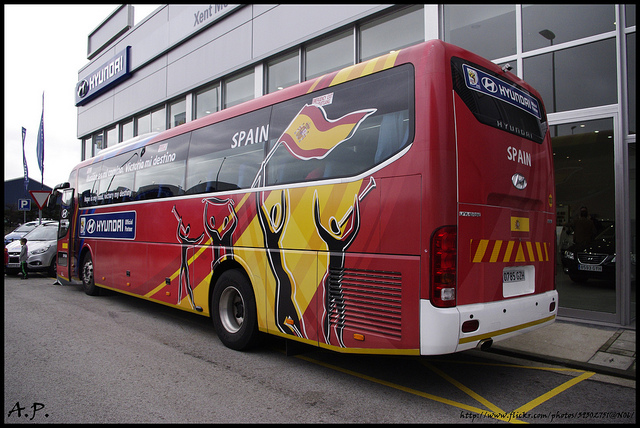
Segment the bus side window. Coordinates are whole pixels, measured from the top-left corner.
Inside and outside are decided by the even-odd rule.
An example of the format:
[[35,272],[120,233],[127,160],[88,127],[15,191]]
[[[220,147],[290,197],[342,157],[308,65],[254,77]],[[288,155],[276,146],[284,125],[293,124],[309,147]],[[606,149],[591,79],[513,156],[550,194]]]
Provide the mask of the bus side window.
[[374,162],[378,164],[392,156],[405,146],[408,141],[409,131],[407,116],[407,111],[400,111],[384,115],[380,124],[377,146]]
[[182,134],[146,147],[145,152],[137,163],[135,176],[136,200],[143,200],[170,197],[184,194],[185,184],[186,163],[190,134]]
[[267,138],[271,108],[269,107],[192,131],[186,182],[186,193],[190,194],[220,191],[228,191],[252,187],[264,156],[264,146]]

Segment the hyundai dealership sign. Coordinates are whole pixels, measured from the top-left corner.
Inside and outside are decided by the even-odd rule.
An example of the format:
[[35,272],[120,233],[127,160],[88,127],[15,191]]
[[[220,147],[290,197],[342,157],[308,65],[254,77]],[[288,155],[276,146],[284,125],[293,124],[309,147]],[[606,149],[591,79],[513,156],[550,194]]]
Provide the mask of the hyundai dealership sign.
[[76,106],[84,104],[92,98],[119,81],[125,78],[129,77],[129,45],[126,48],[118,53],[84,78],[77,83],[75,96]]

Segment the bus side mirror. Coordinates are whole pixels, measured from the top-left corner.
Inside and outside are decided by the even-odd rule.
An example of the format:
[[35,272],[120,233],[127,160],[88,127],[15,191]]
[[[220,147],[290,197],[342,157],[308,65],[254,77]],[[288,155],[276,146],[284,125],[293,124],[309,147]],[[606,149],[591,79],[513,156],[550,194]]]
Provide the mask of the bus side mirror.
[[61,189],[66,189],[70,187],[70,185],[68,182],[64,182],[55,186],[52,192],[52,193],[57,191]]
[[70,185],[68,182],[64,182],[55,186],[53,190],[52,191],[47,204],[49,208],[55,207],[57,199],[57,195],[61,192],[58,192],[63,189],[66,189],[70,187]]

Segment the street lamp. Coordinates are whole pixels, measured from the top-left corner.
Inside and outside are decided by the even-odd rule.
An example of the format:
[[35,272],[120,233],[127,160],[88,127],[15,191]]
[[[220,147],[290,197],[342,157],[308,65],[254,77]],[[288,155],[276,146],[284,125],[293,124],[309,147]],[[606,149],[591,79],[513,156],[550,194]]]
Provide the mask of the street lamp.
[[[556,112],[556,92],[555,85],[556,87],[555,80],[555,53],[556,52],[552,51],[552,106],[553,112]],[[553,41],[556,36],[552,31],[548,29],[544,29],[539,32],[541,36],[550,41],[550,46],[553,46]]]

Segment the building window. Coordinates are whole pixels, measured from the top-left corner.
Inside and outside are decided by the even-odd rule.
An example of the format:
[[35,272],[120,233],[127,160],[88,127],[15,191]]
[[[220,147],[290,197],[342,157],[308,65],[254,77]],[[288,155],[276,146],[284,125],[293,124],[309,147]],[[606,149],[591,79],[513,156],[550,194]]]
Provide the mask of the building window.
[[424,19],[424,12],[422,4],[403,9],[395,13],[362,25],[360,28],[360,60],[365,61],[390,52],[390,51],[404,48],[424,41],[425,28]]
[[225,97],[224,107],[227,108],[236,105],[254,98],[255,90],[254,74],[253,69],[232,77],[224,82],[224,99]]
[[561,5],[546,4],[542,5],[527,5],[522,7],[523,45],[524,51],[528,51],[582,38],[615,30],[615,8],[613,4],[597,5]]
[[195,107],[196,115],[195,119],[200,118],[215,112],[219,110],[219,86],[217,83],[214,87],[210,87],[196,94],[195,101],[196,106]]
[[101,150],[105,149],[106,147],[106,143],[104,140],[104,135],[102,131],[93,135],[93,140],[95,148],[95,152],[97,153]]
[[616,45],[614,38],[524,59],[524,80],[538,90],[542,96],[548,113],[612,104],[617,102],[616,59]]
[[495,59],[516,54],[516,28],[515,5],[485,5],[477,6],[455,5],[445,5],[443,11],[444,28],[443,35],[443,40],[468,50],[488,59]]
[[146,114],[137,118],[136,119],[136,130],[137,130],[136,134],[138,135],[142,135],[150,132],[151,128],[151,116],[150,114]]
[[352,30],[335,35],[321,42],[309,45],[306,50],[306,66],[305,81],[322,75],[354,64],[354,39]]
[[186,123],[186,101],[187,100],[183,99],[170,105],[170,120],[169,127],[172,128],[180,125]]
[[129,139],[133,138],[134,134],[133,120],[129,121],[121,124],[121,136],[120,141],[125,141]]
[[88,138],[84,138],[82,141],[82,159],[80,160],[85,160],[90,158],[93,157],[93,147],[92,138],[90,137]]
[[151,113],[151,132],[158,132],[166,130],[166,117],[165,108],[163,107],[157,110],[156,110]]
[[118,131],[117,127],[113,127],[113,128],[107,130],[106,133],[106,143],[105,147],[111,147],[117,144],[118,142]]
[[299,83],[299,56],[297,51],[284,56],[279,57],[267,63],[267,93],[275,92],[289,86]]

